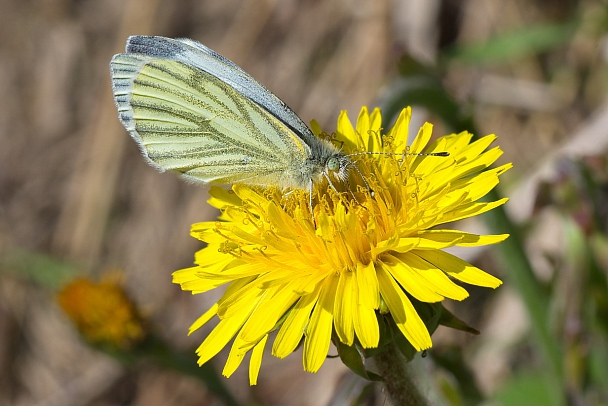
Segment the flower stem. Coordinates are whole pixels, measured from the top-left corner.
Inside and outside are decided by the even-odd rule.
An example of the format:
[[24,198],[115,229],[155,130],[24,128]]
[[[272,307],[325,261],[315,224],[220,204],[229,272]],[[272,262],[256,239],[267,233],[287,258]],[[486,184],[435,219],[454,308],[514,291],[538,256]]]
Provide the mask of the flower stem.
[[422,394],[417,383],[413,378],[412,370],[403,354],[399,351],[394,343],[386,347],[384,351],[374,357],[376,366],[379,374],[383,377],[386,391],[393,405],[416,406],[425,406],[429,404],[427,400]]

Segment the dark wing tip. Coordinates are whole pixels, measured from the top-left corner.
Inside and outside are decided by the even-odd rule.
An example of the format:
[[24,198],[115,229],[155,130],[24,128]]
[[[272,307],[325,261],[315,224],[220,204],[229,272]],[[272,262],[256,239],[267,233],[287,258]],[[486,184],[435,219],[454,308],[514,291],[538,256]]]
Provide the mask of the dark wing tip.
[[171,58],[183,49],[183,45],[178,41],[169,38],[157,36],[132,36],[127,39],[126,50],[127,53],[144,55],[159,58]]

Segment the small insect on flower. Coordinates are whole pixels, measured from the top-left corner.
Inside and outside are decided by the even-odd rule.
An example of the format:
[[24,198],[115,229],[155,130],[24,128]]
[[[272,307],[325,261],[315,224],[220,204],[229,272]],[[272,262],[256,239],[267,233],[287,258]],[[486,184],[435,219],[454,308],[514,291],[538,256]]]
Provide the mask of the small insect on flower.
[[114,97],[119,113],[120,120],[140,147],[145,158],[160,171],[169,170],[177,171],[190,180],[206,183],[232,184],[239,183],[256,186],[304,189],[312,191],[313,185],[322,178],[330,179],[330,174],[341,180],[345,180],[352,161],[330,142],[316,137],[297,115],[278,98],[235,64],[201,44],[188,39],[172,39],[160,37],[133,36],[128,39],[125,53],[114,56],[110,64]]
[[148,162],[161,171],[174,170],[191,181],[219,184],[241,184],[266,187],[274,187],[309,190],[309,206],[312,211],[313,187],[324,178],[336,192],[332,177],[343,183],[348,180],[350,168],[359,171],[350,158],[328,140],[318,138],[287,105],[234,63],[201,44],[189,39],[174,39],[159,37],[133,36],[128,39],[125,53],[114,56],[110,64],[113,92],[120,120],[137,143]]

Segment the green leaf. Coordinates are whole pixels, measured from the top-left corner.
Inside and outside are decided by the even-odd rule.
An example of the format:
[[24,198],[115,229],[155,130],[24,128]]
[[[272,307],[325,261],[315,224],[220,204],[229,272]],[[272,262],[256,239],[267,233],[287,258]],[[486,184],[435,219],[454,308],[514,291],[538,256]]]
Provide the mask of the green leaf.
[[465,64],[477,65],[487,63],[502,63],[552,49],[568,42],[572,37],[579,24],[578,20],[572,20],[564,23],[537,25],[497,35],[482,43],[463,45],[455,48],[443,55],[447,60]]
[[340,358],[344,364],[356,374],[370,381],[382,381],[382,377],[366,369],[365,362],[365,357],[363,353],[359,351],[356,345],[350,346],[343,343],[338,339],[334,339],[334,344],[336,345]]
[[442,307],[441,303],[431,303],[421,302],[415,299],[410,298],[411,301],[418,314],[422,319],[430,334],[432,335],[440,323],[440,321],[442,314]]
[[470,333],[474,335],[479,335],[480,332],[455,316],[442,305],[441,306],[439,324],[444,326],[463,331]]
[[566,403],[562,397],[562,391],[553,391],[553,385],[549,376],[542,371],[530,371],[522,372],[512,378],[499,392],[494,400],[504,406],[533,405],[558,405]]
[[593,339],[594,345],[589,347],[588,364],[589,386],[597,388],[598,392],[604,391],[604,397],[608,396],[608,391],[605,384],[608,380],[608,337],[597,334]]
[[67,282],[81,273],[75,265],[58,259],[49,255],[12,247],[11,250],[7,249],[0,253],[0,269],[4,272],[10,272],[15,274],[22,278],[26,278],[39,285],[52,290],[57,290]]

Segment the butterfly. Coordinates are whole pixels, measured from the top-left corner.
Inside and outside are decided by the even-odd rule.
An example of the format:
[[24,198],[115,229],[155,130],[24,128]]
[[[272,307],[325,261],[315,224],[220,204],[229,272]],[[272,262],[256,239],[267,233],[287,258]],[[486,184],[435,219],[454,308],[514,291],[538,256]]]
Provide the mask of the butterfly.
[[353,161],[329,141],[316,137],[301,119],[280,99],[234,63],[203,45],[190,39],[172,39],[163,37],[133,36],[127,39],[126,52],[113,56],[110,66],[113,93],[120,120],[140,148],[149,163],[161,171],[172,170],[189,180],[206,183],[232,184],[239,183],[255,186],[307,189],[310,193],[311,207],[313,186],[324,177],[333,186],[330,176],[345,181]]

